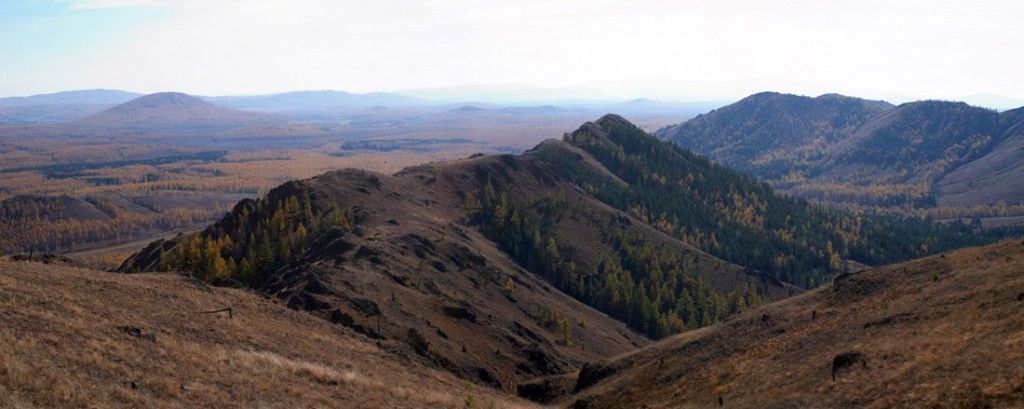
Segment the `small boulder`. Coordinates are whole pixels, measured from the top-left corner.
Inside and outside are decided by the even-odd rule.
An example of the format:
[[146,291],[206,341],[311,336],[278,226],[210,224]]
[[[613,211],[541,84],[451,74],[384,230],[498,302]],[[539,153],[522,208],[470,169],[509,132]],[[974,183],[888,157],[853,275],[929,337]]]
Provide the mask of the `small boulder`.
[[854,367],[857,363],[861,364],[863,368],[867,369],[867,362],[866,358],[862,353],[855,351],[849,351],[836,355],[833,360],[832,365],[832,379],[835,380],[838,373],[847,368]]

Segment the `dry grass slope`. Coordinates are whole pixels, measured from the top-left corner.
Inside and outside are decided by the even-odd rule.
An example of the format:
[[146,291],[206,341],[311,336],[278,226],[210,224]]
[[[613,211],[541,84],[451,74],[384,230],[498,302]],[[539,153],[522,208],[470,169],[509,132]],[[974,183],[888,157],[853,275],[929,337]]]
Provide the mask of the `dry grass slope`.
[[837,278],[832,285],[750,311],[720,325],[686,333],[602,364],[586,366],[575,385],[583,390],[562,400],[562,404],[590,408],[642,407],[655,408],[704,408],[720,405],[732,408],[1004,408],[1024,406],[1024,243],[1016,240],[859,272]]
[[[525,408],[533,405],[499,395],[493,390],[469,385],[445,373],[434,371],[379,350],[376,345],[351,331],[246,291],[210,287],[176,275],[160,274],[121,275],[65,266],[0,260],[0,408],[109,407],[155,407],[170,408],[215,407],[278,408],[311,407],[377,408],[386,407],[466,407],[469,399],[476,407]],[[231,306],[233,315],[203,313]]]

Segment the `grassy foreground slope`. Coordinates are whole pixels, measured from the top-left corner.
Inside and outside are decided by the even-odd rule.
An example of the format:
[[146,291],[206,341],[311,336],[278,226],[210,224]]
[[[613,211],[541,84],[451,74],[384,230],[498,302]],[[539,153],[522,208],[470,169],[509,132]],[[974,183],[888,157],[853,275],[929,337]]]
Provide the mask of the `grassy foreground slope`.
[[[478,407],[519,408],[533,405],[502,396],[491,389],[471,386],[449,374],[432,370],[379,349],[372,341],[347,329],[242,290],[211,287],[178,275],[158,274],[123,275],[58,265],[0,260],[0,408],[108,407],[150,407],[173,408],[208,407],[342,407],[346,408],[415,407],[464,407],[470,400]],[[230,307],[232,313],[200,313]]]
[[576,393],[561,399],[563,404],[579,408],[645,407],[703,408],[722,405],[732,408],[881,408],[900,407],[999,408],[1024,406],[1024,242],[1013,240],[839,276],[834,283],[788,299],[751,310],[721,324],[688,332],[603,363],[588,365],[577,375],[568,376],[569,390]]

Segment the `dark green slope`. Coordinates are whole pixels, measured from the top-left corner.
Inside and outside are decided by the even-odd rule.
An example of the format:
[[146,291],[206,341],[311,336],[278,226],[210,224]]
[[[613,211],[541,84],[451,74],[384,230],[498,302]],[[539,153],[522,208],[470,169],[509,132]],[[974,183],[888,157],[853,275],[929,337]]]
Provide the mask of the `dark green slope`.
[[568,162],[558,163],[569,177],[599,199],[727,261],[769,272],[784,281],[806,287],[815,287],[842,270],[846,259],[874,265],[904,260],[959,247],[986,243],[1015,232],[1008,230],[979,232],[963,224],[935,225],[923,219],[845,213],[827,209],[774,192],[768,185],[721,166],[668,142],[661,141],[615,115],[608,115],[593,123],[589,123],[564,138],[567,142],[587,152],[625,184],[619,183]]

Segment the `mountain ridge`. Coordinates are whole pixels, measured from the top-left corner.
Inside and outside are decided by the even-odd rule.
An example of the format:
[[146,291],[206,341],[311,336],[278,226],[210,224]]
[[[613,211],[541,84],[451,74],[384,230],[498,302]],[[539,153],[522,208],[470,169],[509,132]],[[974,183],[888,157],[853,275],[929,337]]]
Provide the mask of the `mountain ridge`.
[[[488,385],[507,389],[522,381],[577,366],[599,354],[607,354],[642,345],[647,342],[592,306],[630,324],[632,330],[658,337],[684,328],[709,324],[739,308],[802,291],[768,274],[728,263],[587,195],[586,190],[560,174],[559,165],[570,162],[613,185],[624,182],[579,146],[564,141],[547,141],[525,154],[482,156],[409,168],[390,176],[347,169],[280,186],[258,201],[241,201],[227,217],[198,234],[152,244],[121,266],[121,272],[180,270],[208,280],[231,278],[286,301],[289,305],[382,340],[412,357]],[[453,344],[453,340],[501,334],[510,334],[487,342],[504,357],[498,361],[468,345]],[[621,117],[609,115],[580,128],[634,127]],[[651,267],[663,285],[648,283],[644,266]],[[616,299],[605,291],[622,291],[630,299]],[[474,293],[489,294],[485,303]],[[656,307],[648,298],[661,300]]]
[[144,95],[143,94],[113,89],[87,89],[83,90],[73,90],[44,94],[39,94],[27,96],[16,96],[0,98],[0,106],[8,107],[13,106],[65,105],[72,105],[81,104],[96,105],[119,104]]
[[[1024,185],[1005,178],[987,194],[972,199],[959,187],[957,199],[949,199],[944,191],[954,184],[966,185],[965,177],[987,177],[973,174],[958,176],[957,182],[948,182],[943,179],[971,163],[990,155],[1002,156],[994,151],[1021,132],[1019,109],[1000,112],[971,106],[962,102],[931,100],[909,102],[894,107],[886,103],[828,94],[815,98],[773,93],[761,93],[657,132],[658,136],[752,175],[767,180],[780,190],[806,198],[842,206],[928,208],[939,206],[958,206],[993,205],[1000,201],[1013,203],[1024,200]],[[843,100],[848,105],[834,105],[829,99]],[[1007,158],[987,160],[1004,163]],[[997,168],[1008,165],[992,164]]]
[[774,193],[768,186],[649,135],[620,116],[608,114],[565,135],[562,141],[549,140],[521,155],[483,155],[410,167],[391,175],[348,169],[283,184],[257,200],[241,200],[227,216],[200,232],[157,241],[124,262],[119,272],[178,271],[208,282],[244,286],[336,324],[352,328],[402,356],[492,387],[511,391],[530,379],[564,373],[598,357],[618,354],[680,331],[711,325],[744,309],[803,291],[790,283],[813,286],[851,267],[848,258],[879,262],[991,239],[987,236],[965,235],[963,225],[934,226],[921,222],[843,215]]

